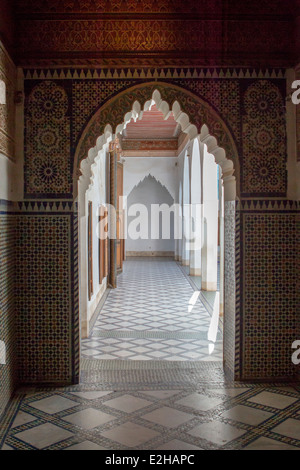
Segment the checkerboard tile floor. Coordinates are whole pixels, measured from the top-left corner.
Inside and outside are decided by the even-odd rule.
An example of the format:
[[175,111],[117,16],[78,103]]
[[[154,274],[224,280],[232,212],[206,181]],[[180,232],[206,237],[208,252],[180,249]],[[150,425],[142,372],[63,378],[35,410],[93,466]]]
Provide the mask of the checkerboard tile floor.
[[300,387],[296,385],[287,387],[282,385],[236,385],[224,383],[180,389],[166,383],[159,388],[144,389],[142,384],[137,384],[134,390],[127,391],[115,383],[105,390],[99,386],[85,385],[42,391],[19,391],[6,435],[0,441],[3,450],[127,450],[131,449],[160,450],[231,450],[300,450]]
[[[116,290],[111,291],[106,300],[95,323],[90,337],[82,341],[82,354],[84,358],[96,359],[151,360],[181,361],[202,361],[215,362],[222,361],[222,335],[219,330],[215,343],[208,341],[208,334],[211,324],[211,317],[192,287],[183,271],[176,262],[166,259],[136,259],[126,261],[124,265],[124,271],[118,278],[118,286]],[[184,333],[191,333],[189,338]],[[128,333],[124,339],[124,332]]]

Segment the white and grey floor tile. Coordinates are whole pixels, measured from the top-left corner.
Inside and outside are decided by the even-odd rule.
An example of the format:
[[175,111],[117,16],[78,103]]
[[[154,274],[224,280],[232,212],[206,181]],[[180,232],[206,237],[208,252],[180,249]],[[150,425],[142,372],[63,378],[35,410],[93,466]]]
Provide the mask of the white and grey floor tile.
[[[222,333],[218,331],[217,340],[215,344],[208,341],[208,333],[211,323],[211,317],[200,299],[193,300],[194,291],[183,270],[173,260],[147,259],[135,259],[124,262],[124,271],[118,278],[118,287],[109,294],[96,320],[90,337],[82,342],[81,348],[83,357],[95,360],[116,359],[142,361],[156,360],[161,361],[192,361],[221,362],[223,357]],[[186,333],[190,334],[189,338]]]
[[[149,389],[141,384],[136,384],[135,390],[124,390],[123,384],[116,382],[105,385],[83,385],[40,391],[26,395],[20,392],[18,406],[14,406],[9,430],[5,438],[0,444],[3,450],[124,450],[128,449],[147,450],[210,450],[219,449],[260,450],[300,450],[300,399],[299,386],[291,388],[289,392],[280,385],[253,385],[241,386],[220,382],[219,388],[203,385],[175,389],[166,381],[159,390],[153,386]],[[284,403],[289,399],[290,404],[285,408],[273,406],[272,394]],[[272,401],[265,400],[263,405],[256,402],[261,400],[262,393]],[[133,378],[127,374],[128,382]]]

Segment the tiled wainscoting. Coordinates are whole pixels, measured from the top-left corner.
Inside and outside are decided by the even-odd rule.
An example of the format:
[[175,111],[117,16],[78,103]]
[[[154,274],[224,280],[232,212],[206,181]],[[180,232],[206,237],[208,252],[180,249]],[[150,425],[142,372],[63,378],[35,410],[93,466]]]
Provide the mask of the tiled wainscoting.
[[0,201],[0,336],[1,346],[0,379],[0,417],[3,412],[10,398],[16,384],[16,358],[17,354],[16,347],[15,324],[15,298],[14,287],[15,265],[15,246],[16,234],[15,230],[16,222],[15,216],[6,211],[9,209],[10,204],[6,203]]

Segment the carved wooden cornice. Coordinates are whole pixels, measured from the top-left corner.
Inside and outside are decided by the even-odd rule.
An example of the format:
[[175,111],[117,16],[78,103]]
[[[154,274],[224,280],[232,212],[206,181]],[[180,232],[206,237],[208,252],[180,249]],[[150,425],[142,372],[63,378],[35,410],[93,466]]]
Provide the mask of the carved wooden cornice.
[[296,14],[296,0],[242,0],[223,1],[219,0],[183,1],[159,0],[128,1],[114,0],[79,0],[75,2],[64,0],[41,0],[37,2],[26,0],[19,0],[16,7],[17,37],[16,51],[18,65],[25,66],[117,66],[136,66],[161,67],[170,65],[179,66],[221,66],[288,67],[295,64],[296,52],[290,37],[294,35]]

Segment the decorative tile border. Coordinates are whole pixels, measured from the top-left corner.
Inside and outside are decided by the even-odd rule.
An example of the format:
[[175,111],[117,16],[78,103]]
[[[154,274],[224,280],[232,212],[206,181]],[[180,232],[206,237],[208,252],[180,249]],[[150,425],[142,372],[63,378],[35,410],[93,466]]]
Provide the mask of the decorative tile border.
[[179,332],[157,331],[153,330],[137,331],[120,330],[108,331],[102,330],[100,331],[93,331],[93,337],[102,338],[110,337],[117,338],[142,338],[173,339],[207,339],[207,333],[199,331],[200,332],[177,331]]
[[79,69],[73,68],[51,68],[47,69],[37,68],[32,68],[24,69],[24,76],[25,80],[83,80],[98,80],[135,79],[140,80],[151,79],[214,79],[218,78],[225,79],[281,79],[285,78],[286,70],[281,68],[273,69],[235,68],[217,68],[209,67],[205,68],[187,67],[177,67],[171,66],[163,68],[142,68],[138,67],[130,68],[123,68],[121,67],[113,69],[107,68],[83,68]]

